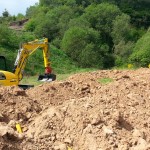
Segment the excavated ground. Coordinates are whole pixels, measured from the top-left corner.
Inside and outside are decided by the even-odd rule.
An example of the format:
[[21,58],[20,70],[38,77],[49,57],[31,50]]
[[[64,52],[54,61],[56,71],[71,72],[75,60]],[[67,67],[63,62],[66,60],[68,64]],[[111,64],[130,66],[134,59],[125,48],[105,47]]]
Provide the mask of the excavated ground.
[[[126,70],[122,71],[114,70],[104,70],[87,73],[82,73],[71,76],[65,81],[59,82],[57,81],[43,84],[34,88],[25,91],[15,87],[0,87],[0,149],[5,150],[150,150],[150,69],[141,68],[137,70]],[[110,78],[114,80],[107,84],[102,84],[99,80],[104,78]],[[18,122],[21,126],[23,133],[18,133],[15,126]]]

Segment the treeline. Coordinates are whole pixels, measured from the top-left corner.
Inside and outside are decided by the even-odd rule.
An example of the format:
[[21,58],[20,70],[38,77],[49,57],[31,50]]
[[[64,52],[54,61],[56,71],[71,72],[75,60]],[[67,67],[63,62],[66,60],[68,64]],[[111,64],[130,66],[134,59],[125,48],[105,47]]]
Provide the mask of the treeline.
[[[138,66],[148,66],[150,63],[150,32],[148,29],[150,25],[150,4],[149,0],[83,0],[85,1],[77,0],[40,0],[39,4],[37,4],[27,9],[25,17],[29,19],[25,26],[25,30],[28,35],[22,35],[23,37],[15,39],[22,39],[27,40],[29,35],[31,39],[35,37],[37,38],[48,37],[51,44],[60,49],[64,51],[73,61],[77,63],[79,67],[87,67],[106,68],[110,68],[116,66],[122,66],[130,63],[134,64]],[[4,31],[0,25],[0,32]],[[0,45],[4,42],[0,40]],[[16,42],[12,42],[13,44]]]
[[[22,14],[18,14],[17,16],[11,16],[7,10],[5,9],[0,17],[0,55],[5,56],[7,61],[7,69],[10,71],[12,71],[14,67],[14,63],[17,55],[17,52],[23,42],[30,41],[35,39],[34,33],[21,31],[17,31],[13,30],[10,28],[10,24],[12,24],[12,22],[18,22],[18,26],[20,21],[21,20],[27,17]],[[3,65],[0,61],[0,69],[1,69],[5,66],[1,66]]]

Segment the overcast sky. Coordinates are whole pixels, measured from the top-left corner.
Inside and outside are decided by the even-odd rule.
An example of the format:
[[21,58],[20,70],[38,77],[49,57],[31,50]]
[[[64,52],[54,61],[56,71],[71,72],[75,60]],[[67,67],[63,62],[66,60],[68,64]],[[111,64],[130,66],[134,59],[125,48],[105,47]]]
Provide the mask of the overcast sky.
[[38,2],[40,1],[38,0],[0,0],[0,16],[2,16],[2,12],[6,9],[9,13],[11,15],[17,15],[19,13],[25,14],[26,12],[27,7],[29,7],[33,5]]

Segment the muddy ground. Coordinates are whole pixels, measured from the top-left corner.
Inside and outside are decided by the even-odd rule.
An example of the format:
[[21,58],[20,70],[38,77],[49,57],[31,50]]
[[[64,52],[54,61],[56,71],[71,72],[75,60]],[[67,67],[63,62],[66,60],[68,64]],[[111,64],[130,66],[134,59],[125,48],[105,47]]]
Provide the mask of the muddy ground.
[[[74,74],[64,81],[56,81],[49,83],[45,83],[34,88],[25,91],[16,87],[0,87],[0,149],[5,150],[150,150],[150,69],[141,68],[137,70],[104,70],[87,73]],[[114,80],[106,84],[100,82],[100,80],[105,78]],[[19,133],[16,128],[16,124],[21,124],[22,133]]]

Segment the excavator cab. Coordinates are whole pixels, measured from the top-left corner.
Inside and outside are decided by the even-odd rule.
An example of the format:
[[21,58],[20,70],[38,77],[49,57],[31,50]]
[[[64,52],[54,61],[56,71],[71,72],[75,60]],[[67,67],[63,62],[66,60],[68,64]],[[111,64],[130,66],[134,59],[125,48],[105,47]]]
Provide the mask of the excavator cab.
[[0,70],[2,70],[6,71],[7,70],[6,63],[6,58],[4,56],[0,56]]

